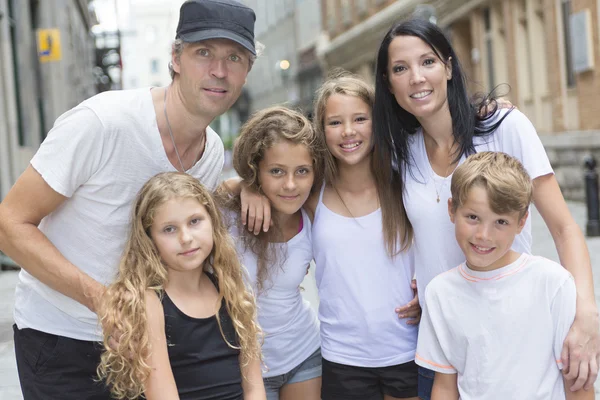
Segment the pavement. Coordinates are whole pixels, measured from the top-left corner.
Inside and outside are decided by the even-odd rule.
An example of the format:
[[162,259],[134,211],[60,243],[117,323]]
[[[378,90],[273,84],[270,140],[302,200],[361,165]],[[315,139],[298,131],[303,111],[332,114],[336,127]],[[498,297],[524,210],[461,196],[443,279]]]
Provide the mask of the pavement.
[[[13,310],[14,302],[14,289],[16,284],[18,271],[1,271],[0,276],[0,400],[22,400],[23,398],[20,392],[12,339]],[[539,214],[532,206],[533,254],[540,255],[559,262],[552,238]],[[597,303],[600,304],[600,237],[586,239],[592,262]],[[302,285],[304,295],[316,310],[318,307],[318,299],[314,275],[314,265]],[[580,203],[569,202],[569,208],[573,216],[585,233],[586,214],[585,205]],[[597,380],[596,387],[596,396],[600,396],[600,387]]]

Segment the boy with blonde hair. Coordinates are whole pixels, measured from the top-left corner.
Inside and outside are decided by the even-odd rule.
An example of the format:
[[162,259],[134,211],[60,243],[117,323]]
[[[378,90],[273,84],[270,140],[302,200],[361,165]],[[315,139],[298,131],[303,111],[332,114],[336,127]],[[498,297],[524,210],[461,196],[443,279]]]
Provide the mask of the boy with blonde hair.
[[497,152],[482,152],[471,156],[454,171],[451,183],[451,197],[448,201],[448,211],[455,228],[456,239],[467,260],[457,267],[436,277],[427,287],[415,361],[421,366],[436,371],[431,400],[565,400],[594,399],[593,391],[569,392],[562,376],[561,352],[564,340],[575,317],[576,305],[576,289],[572,275],[559,264],[544,258],[516,252],[511,249],[515,236],[524,228],[532,197],[533,185],[523,165],[513,157]]

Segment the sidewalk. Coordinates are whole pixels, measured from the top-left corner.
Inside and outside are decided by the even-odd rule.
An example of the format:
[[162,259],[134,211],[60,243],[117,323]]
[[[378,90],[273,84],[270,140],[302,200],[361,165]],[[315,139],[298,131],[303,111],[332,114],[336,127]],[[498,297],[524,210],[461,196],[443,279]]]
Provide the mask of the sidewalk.
[[[17,272],[13,271],[0,272],[0,400],[22,400],[17,376],[12,339],[12,311],[14,303],[14,289],[17,279]],[[533,208],[533,234],[534,240],[533,253],[558,261],[558,257],[551,236],[537,211]],[[596,300],[600,305],[600,237],[598,238],[588,238],[587,242],[591,257],[594,274]],[[304,290],[303,294],[316,309],[318,305],[318,300],[314,277],[314,267],[310,272],[302,286]],[[578,224],[585,230],[586,216],[586,210],[584,205],[580,203],[569,203],[569,208]],[[600,389],[597,382],[596,395],[600,396]]]

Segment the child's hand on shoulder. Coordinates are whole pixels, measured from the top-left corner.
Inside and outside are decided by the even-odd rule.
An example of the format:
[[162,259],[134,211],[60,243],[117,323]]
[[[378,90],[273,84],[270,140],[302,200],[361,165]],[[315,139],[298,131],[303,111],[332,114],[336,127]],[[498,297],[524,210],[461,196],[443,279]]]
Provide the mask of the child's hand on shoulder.
[[272,222],[271,217],[270,203],[267,197],[254,191],[242,184],[240,196],[241,204],[241,212],[242,224],[247,226],[248,231],[252,232],[256,235],[258,235],[262,228],[264,232],[267,232]]

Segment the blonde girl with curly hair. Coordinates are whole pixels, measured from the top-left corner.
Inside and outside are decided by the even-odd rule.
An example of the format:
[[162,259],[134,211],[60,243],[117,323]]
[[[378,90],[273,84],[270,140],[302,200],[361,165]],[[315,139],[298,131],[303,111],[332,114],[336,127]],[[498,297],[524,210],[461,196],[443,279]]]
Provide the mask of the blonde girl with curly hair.
[[[147,182],[138,194],[134,206],[130,234],[120,264],[118,278],[107,289],[100,318],[104,332],[104,351],[98,371],[101,378],[105,379],[116,399],[134,399],[144,395],[147,400],[198,399],[266,399],[261,377],[259,336],[260,330],[255,322],[256,310],[254,298],[246,289],[239,259],[218,207],[208,190],[188,174],[170,172],[156,175]],[[118,332],[117,344],[111,340],[109,333]]]
[[[321,361],[318,319],[308,302],[303,300],[300,287],[313,257],[312,246],[311,221],[306,211],[302,209],[314,186],[320,187],[325,171],[324,167],[327,150],[324,140],[316,134],[309,120],[300,113],[282,106],[275,106],[256,113],[245,123],[235,144],[233,155],[233,165],[244,187],[254,192],[261,192],[270,205],[273,224],[268,232],[251,233],[242,226],[240,215],[241,196],[227,193],[224,200],[230,221],[230,231],[235,238],[243,264],[248,270],[251,285],[257,297],[259,323],[265,335],[262,349],[265,366],[263,376],[268,400],[320,400],[321,376]],[[231,185],[234,181],[228,181],[227,185],[234,192],[240,191]]]

